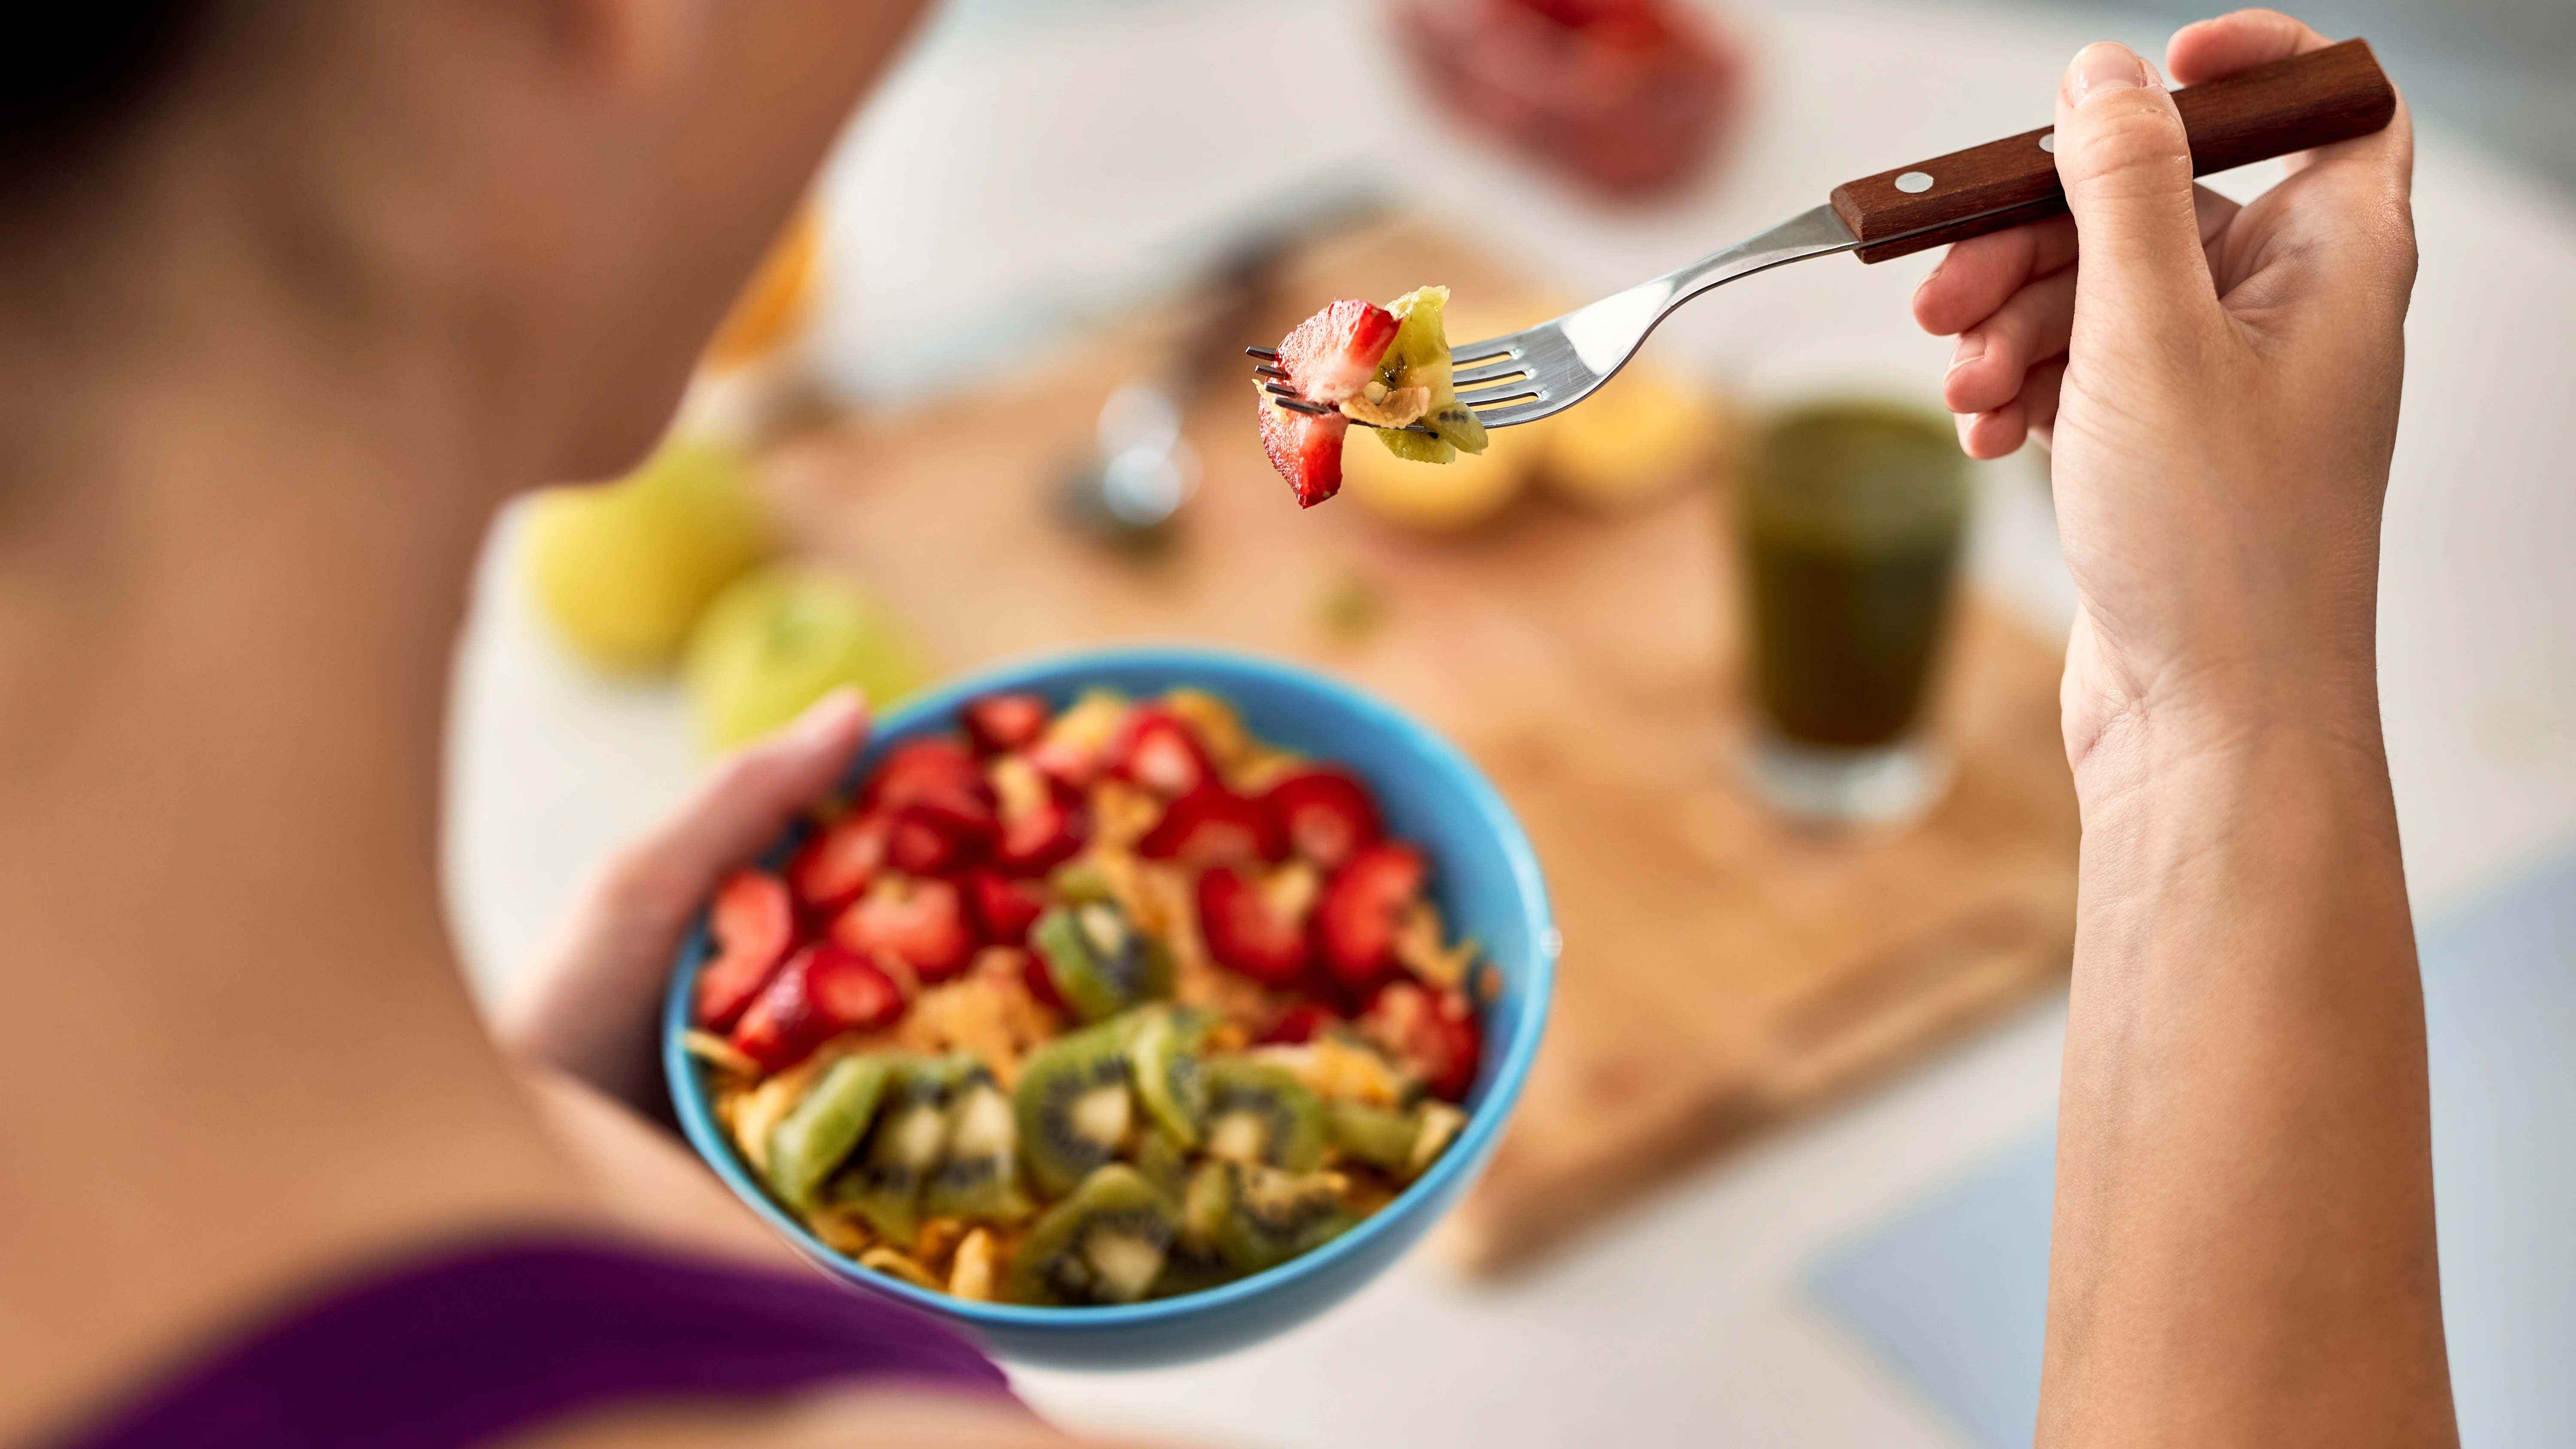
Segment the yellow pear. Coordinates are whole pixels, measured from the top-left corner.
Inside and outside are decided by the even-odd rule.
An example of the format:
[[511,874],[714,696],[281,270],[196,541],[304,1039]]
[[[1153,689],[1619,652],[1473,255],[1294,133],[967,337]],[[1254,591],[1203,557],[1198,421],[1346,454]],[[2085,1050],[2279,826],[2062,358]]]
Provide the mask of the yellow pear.
[[789,723],[823,695],[843,685],[856,685],[879,710],[919,688],[932,677],[916,648],[887,611],[854,582],[812,564],[784,561],[758,568],[733,582],[708,606],[689,638],[683,669],[684,684],[702,736],[711,749],[727,750]]
[[745,457],[730,447],[701,438],[670,441],[635,474],[614,484],[545,489],[529,502],[522,556],[535,597],[543,613],[580,655],[605,668],[639,672],[670,664],[698,615],[717,591],[758,561],[767,550],[767,531]]

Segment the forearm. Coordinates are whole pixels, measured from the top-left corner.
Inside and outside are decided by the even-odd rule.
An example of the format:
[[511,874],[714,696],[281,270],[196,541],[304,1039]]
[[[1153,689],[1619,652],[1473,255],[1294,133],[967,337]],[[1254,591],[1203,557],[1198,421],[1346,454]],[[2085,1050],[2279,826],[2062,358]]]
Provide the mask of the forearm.
[[2077,769],[2085,817],[2078,938],[2064,1080],[2040,1443],[2427,1444],[2454,1439],[2440,1325],[2421,994],[2384,756],[2366,699],[2356,728],[2236,731],[2206,749],[2148,726],[2095,747]]

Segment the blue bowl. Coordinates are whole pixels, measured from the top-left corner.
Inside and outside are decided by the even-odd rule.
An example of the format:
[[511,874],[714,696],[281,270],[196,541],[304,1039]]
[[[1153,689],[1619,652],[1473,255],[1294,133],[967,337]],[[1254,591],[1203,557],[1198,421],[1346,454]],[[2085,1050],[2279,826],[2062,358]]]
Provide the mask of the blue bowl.
[[1427,848],[1435,899],[1451,928],[1481,944],[1500,985],[1484,1008],[1485,1055],[1468,1101],[1470,1120],[1456,1144],[1390,1205],[1330,1244],[1265,1272],[1205,1292],[1118,1307],[1046,1308],[958,1300],[877,1275],[832,1252],[766,1194],[712,1113],[703,1066],[683,1049],[694,975],[712,948],[703,917],[679,956],[666,1003],[664,1064],[681,1124],[689,1140],[736,1193],[821,1266],[863,1289],[902,1300],[961,1326],[1009,1358],[1067,1366],[1145,1367],[1219,1354],[1290,1329],[1362,1287],[1417,1241],[1456,1201],[1487,1163],[1537,1054],[1551,1001],[1556,937],[1538,861],[1518,821],[1477,768],[1437,734],[1383,702],[1300,666],[1239,654],[1180,647],[1136,647],[1084,651],[1004,664],[914,699],[884,718],[850,778],[860,778],[892,742],[951,729],[964,702],[995,690],[1035,691],[1062,705],[1084,688],[1101,684],[1141,696],[1184,685],[1209,689],[1234,703],[1255,735],[1356,770],[1375,790],[1392,833]]

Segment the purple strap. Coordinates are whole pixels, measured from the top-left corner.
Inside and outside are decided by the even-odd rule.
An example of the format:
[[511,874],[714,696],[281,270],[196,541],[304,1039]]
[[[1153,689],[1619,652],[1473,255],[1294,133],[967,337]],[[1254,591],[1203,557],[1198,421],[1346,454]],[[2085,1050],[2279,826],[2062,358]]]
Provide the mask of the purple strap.
[[61,1443],[60,1449],[463,1449],[583,1411],[661,1400],[760,1400],[826,1386],[881,1383],[1008,1397],[1004,1373],[960,1335],[912,1309],[816,1278],[681,1259],[596,1243],[540,1240],[474,1248],[404,1266],[319,1296],[221,1348]]

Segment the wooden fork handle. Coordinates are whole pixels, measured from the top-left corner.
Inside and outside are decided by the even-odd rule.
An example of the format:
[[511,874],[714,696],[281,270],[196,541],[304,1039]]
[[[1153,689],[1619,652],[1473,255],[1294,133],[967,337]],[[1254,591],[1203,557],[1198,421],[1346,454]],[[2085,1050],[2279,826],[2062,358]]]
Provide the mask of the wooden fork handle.
[[[2393,118],[2397,95],[2365,40],[2355,39],[2173,92],[2190,144],[2195,177],[2378,132]],[[1862,244],[1855,254],[1869,264],[2057,215],[2067,210],[2052,151],[2053,128],[2044,128],[1843,184],[1830,194],[1833,208]]]

